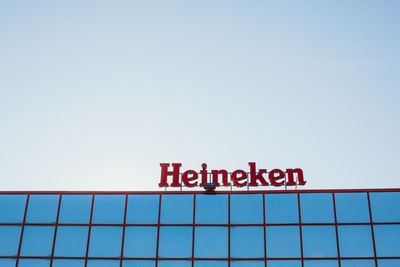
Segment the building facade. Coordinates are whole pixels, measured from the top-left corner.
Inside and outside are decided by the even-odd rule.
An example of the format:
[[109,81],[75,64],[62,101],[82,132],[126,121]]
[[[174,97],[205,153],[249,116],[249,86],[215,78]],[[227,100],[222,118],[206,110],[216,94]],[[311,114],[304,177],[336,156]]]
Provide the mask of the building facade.
[[386,190],[318,190],[278,191],[203,192],[0,192],[0,266],[5,267],[118,267],[325,267],[400,267],[400,189]]

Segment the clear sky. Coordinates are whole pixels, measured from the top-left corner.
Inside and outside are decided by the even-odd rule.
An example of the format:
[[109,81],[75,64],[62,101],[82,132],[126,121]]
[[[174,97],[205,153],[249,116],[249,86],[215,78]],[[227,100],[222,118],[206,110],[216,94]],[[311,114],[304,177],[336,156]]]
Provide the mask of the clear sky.
[[191,1],[16,1],[0,1],[0,172],[1,190],[158,190],[161,162],[182,162],[184,169],[200,169],[201,163],[207,162],[210,168],[247,169],[249,161],[255,161],[261,169],[303,167],[308,183],[305,188],[361,188],[400,187],[399,165],[400,153],[400,2],[396,0],[372,1],[256,1],[222,1],[217,0]]

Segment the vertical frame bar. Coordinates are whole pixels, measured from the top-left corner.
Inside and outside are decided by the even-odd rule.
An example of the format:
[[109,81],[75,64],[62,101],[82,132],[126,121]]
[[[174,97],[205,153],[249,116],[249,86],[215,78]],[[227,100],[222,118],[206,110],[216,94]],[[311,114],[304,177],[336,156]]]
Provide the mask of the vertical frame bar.
[[126,197],[125,202],[124,213],[123,230],[122,241],[121,248],[121,252],[120,267],[122,267],[123,261],[124,245],[125,238],[126,222],[127,209],[128,201],[128,195],[126,192],[125,197]]
[[89,226],[88,235],[87,244],[85,260],[85,267],[87,267],[88,256],[89,248],[90,239],[92,224],[93,210],[95,198],[95,193],[92,193],[92,199],[90,215]]
[[159,245],[160,227],[161,211],[161,207],[162,203],[161,198],[162,198],[162,194],[160,192],[159,197],[159,207],[158,216],[157,233],[157,237],[156,254],[156,262],[155,267],[158,267],[159,253]]
[[338,266],[341,267],[341,259],[340,252],[339,241],[338,228],[337,219],[336,206],[335,197],[335,193],[332,193],[333,207],[334,214],[335,226],[336,235],[337,249],[338,262]]
[[303,246],[302,229],[301,211],[300,197],[300,193],[297,193],[298,203],[299,222],[299,226],[300,240],[301,258],[301,263],[302,267],[304,267],[304,263]]
[[193,225],[192,242],[192,267],[194,267],[194,254],[195,238],[195,222],[196,206],[196,194],[194,194],[194,195],[193,199],[194,198],[193,202],[194,200],[193,207]]
[[19,244],[17,257],[16,262],[16,266],[18,266],[19,262],[21,249],[23,237],[24,229],[26,221],[26,218],[28,207],[30,195],[28,192],[27,197],[25,207],[24,215],[21,230],[21,232]]
[[263,220],[264,228],[263,226],[264,230],[264,256],[265,260],[264,258],[265,267],[267,267],[267,262],[266,257],[267,259],[266,244],[266,211],[265,198],[265,194],[263,194]]
[[229,192],[228,195],[228,267],[232,266],[231,265],[231,210],[231,192]]
[[375,238],[374,233],[374,228],[373,224],[372,211],[370,198],[370,194],[371,193],[367,192],[368,205],[369,209],[370,220],[371,230],[373,245],[374,254],[375,266],[378,266],[376,250]]
[[62,199],[62,195],[60,192],[59,199],[58,208],[57,212],[56,223],[54,231],[53,241],[52,248],[50,263],[50,267],[52,267],[53,263],[54,252],[55,248],[56,238],[57,233],[58,225],[60,210],[61,203]]

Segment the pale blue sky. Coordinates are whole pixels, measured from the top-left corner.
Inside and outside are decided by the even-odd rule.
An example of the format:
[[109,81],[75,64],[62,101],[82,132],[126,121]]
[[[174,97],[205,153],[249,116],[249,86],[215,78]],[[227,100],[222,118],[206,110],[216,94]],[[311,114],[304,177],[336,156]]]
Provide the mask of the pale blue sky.
[[199,169],[202,162],[207,162],[210,168],[247,169],[248,161],[255,161],[260,168],[303,167],[308,183],[305,188],[355,188],[400,187],[400,178],[397,170],[400,160],[400,29],[400,1],[107,1],[7,1],[0,1],[0,177],[2,190],[155,190],[157,186],[161,162],[183,162],[183,169],[192,168]]

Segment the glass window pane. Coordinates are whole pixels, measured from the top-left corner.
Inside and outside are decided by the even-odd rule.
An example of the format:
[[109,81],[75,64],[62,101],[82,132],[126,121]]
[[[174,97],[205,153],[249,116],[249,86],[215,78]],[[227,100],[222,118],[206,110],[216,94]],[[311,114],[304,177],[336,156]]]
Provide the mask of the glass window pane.
[[263,227],[255,226],[246,226],[244,227],[231,227],[231,239],[230,237],[231,245],[231,258],[264,258],[264,231]]
[[89,257],[120,257],[121,253],[122,239],[122,234],[123,228],[115,226],[92,226],[91,231],[89,249]]
[[120,267],[120,260],[88,260],[87,267]]
[[195,227],[195,258],[228,258],[228,227]]
[[301,217],[302,223],[330,223],[334,222],[333,199],[331,193],[300,193],[301,213]]
[[338,261],[332,260],[308,260],[304,261],[304,267],[338,267]]
[[376,252],[378,257],[400,257],[400,225],[374,225],[374,232],[376,248]]
[[336,232],[334,226],[302,226],[302,231],[303,249],[304,257],[324,258],[327,257],[337,257],[337,253]]
[[263,199],[261,194],[232,194],[230,199],[231,207],[230,211],[231,215],[231,224],[263,224]]
[[21,226],[0,226],[0,256],[17,256],[18,252],[19,243],[21,232]]
[[5,267],[15,267],[16,263],[16,259],[0,259],[0,266]]
[[259,261],[255,260],[251,261],[243,261],[237,260],[239,261],[231,261],[231,267],[265,267],[265,262],[263,261]]
[[155,261],[147,260],[127,260],[123,261],[123,267],[155,267]]
[[128,224],[158,224],[159,204],[159,195],[128,195],[128,202],[126,220]]
[[290,193],[288,194],[265,194],[265,201],[266,223],[270,224],[281,223],[299,223],[298,199],[297,194]]
[[161,223],[168,224],[182,224],[193,223],[193,208],[194,200],[193,202],[194,196],[192,195],[178,195],[172,194],[170,195],[162,195],[161,210]]
[[51,256],[54,235],[54,231],[55,227],[51,226],[25,226],[23,234],[22,244],[21,251],[21,256]]
[[18,267],[49,267],[50,265],[50,260],[44,259],[20,259],[18,265]]
[[391,267],[400,266],[400,259],[387,259],[383,260],[378,260],[378,267]]
[[65,194],[67,195],[62,195],[61,204],[60,208],[59,223],[76,223],[87,224],[89,223],[91,208],[92,199],[92,195],[79,195],[69,194],[71,195]]
[[156,257],[157,237],[157,227],[145,226],[141,227],[137,226],[131,227],[126,227],[125,231],[124,248],[124,257],[137,258],[151,258]]
[[226,261],[213,261],[206,260],[202,261],[195,261],[194,263],[194,267],[228,267],[228,262]]
[[267,261],[267,266],[270,267],[301,267],[301,261],[295,260],[270,260],[272,261]]
[[192,262],[191,261],[187,261],[165,260],[160,260],[162,261],[158,261],[158,267],[191,267]]
[[368,203],[367,193],[335,193],[335,198],[337,221],[340,223],[351,223],[366,222],[370,222],[369,210]]
[[28,206],[26,221],[28,223],[55,223],[57,215],[58,207],[59,195],[30,195]]
[[374,192],[370,194],[372,218],[374,222],[400,222],[400,192]]
[[53,267],[84,267],[85,265],[85,260],[78,260],[60,259],[57,259],[53,260]]
[[198,194],[196,197],[196,212],[195,217],[196,224],[228,224],[228,195],[224,194],[224,195],[219,194],[215,195],[209,195]]
[[27,195],[25,195],[3,194],[1,195],[0,196],[0,223],[22,223],[24,215]]
[[373,248],[372,238],[371,227],[367,225],[356,225],[358,226],[351,225],[348,226],[338,226],[338,227],[340,254],[343,257],[373,257],[374,253]]
[[301,257],[300,240],[299,226],[267,226],[266,231],[267,257],[272,258],[296,258]]
[[97,224],[122,224],[124,221],[125,204],[126,196],[122,194],[118,195],[95,195],[93,210],[93,214],[92,223]]
[[164,227],[160,227],[159,248],[159,257],[170,258],[184,258],[192,256],[192,241],[193,229],[192,227],[178,226],[166,226]]
[[54,255],[58,257],[83,257],[86,255],[88,232],[89,227],[83,226],[59,226],[57,230],[55,249]]
[[341,260],[341,267],[375,267],[375,261],[373,260]]

